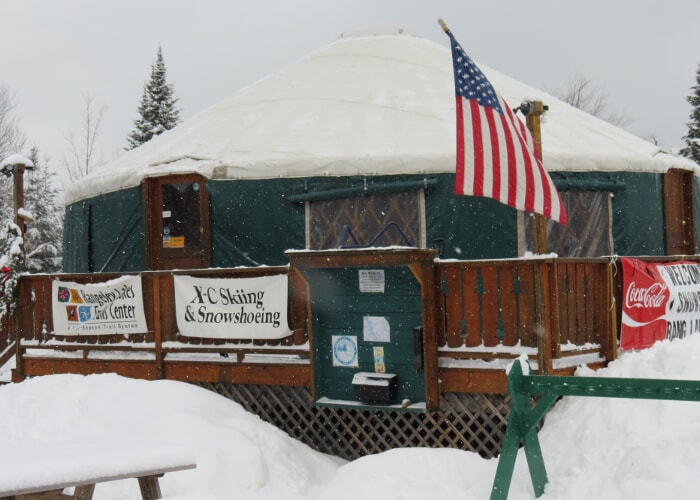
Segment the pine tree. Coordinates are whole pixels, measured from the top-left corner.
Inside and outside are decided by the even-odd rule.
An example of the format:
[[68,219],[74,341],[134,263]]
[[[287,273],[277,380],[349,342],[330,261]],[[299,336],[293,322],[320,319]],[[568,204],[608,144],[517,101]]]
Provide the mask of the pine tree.
[[19,276],[24,270],[24,258],[23,239],[19,228],[12,219],[2,221],[2,227],[0,227],[0,319],[12,313],[16,305],[19,281]]
[[155,63],[151,65],[151,73],[150,78],[144,85],[143,94],[138,108],[139,118],[134,121],[134,128],[129,134],[127,138],[128,143],[127,150],[133,149],[148,141],[154,137],[172,128],[179,123],[179,109],[175,106],[178,100],[174,97],[173,84],[167,83],[166,70],[161,48],[159,46]]
[[700,64],[696,74],[696,84],[691,88],[693,92],[687,96],[687,100],[691,105],[690,121],[688,124],[688,132],[684,139],[687,146],[680,151],[681,155],[685,156],[700,164]]
[[[24,149],[25,137],[18,125],[18,118],[15,113],[15,100],[11,92],[7,87],[0,85],[0,161],[4,160],[9,155],[21,152]],[[14,216],[13,187],[13,179],[11,175],[7,177],[0,174],[0,223],[6,219],[13,220]]]
[[33,216],[33,221],[28,224],[25,237],[26,270],[31,273],[51,273],[60,271],[62,264],[62,239],[63,213],[61,207],[57,204],[58,191],[54,184],[56,173],[50,170],[47,161],[40,161],[38,147],[32,147],[29,157],[35,167],[25,175],[25,186],[24,193],[25,209]]

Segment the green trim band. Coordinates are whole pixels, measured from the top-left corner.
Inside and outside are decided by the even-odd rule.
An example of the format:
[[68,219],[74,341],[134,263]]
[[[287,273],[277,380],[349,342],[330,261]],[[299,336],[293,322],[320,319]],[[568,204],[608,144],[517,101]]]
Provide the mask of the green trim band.
[[394,182],[385,182],[375,183],[369,182],[365,184],[346,187],[342,188],[313,191],[290,195],[288,198],[290,202],[299,202],[347,198],[368,194],[387,193],[408,191],[433,188],[437,187],[438,182],[436,178],[423,178],[425,179]]

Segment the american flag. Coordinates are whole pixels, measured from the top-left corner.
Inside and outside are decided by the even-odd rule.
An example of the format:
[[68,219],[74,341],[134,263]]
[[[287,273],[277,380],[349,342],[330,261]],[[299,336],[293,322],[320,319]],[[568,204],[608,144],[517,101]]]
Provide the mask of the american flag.
[[544,169],[537,152],[532,134],[495,90],[489,81],[458,43],[450,31],[445,31],[451,40],[456,94],[457,126],[457,159],[455,193],[461,195],[472,195],[490,197],[516,209],[539,213],[565,225],[567,216],[561,199],[550,177]]

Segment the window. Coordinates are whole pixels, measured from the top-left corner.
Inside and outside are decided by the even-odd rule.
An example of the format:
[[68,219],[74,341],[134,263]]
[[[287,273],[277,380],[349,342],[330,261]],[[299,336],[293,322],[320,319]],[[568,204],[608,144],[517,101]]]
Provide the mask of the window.
[[313,250],[375,246],[375,247],[398,246],[425,247],[425,237],[424,194],[422,190],[388,193],[376,193],[346,198],[308,201],[306,205],[307,209],[307,248]]
[[[570,190],[560,192],[568,217],[567,226],[563,226],[550,220],[547,221],[547,232],[549,244],[549,250],[561,257],[595,257],[614,254],[614,248],[612,234],[612,193],[608,191],[589,191]],[[523,220],[525,249],[531,251],[532,246],[531,214],[523,213]]]
[[179,182],[162,184],[162,220],[163,248],[188,248],[199,247],[201,243],[200,218],[200,197],[199,192],[200,186],[199,182]]

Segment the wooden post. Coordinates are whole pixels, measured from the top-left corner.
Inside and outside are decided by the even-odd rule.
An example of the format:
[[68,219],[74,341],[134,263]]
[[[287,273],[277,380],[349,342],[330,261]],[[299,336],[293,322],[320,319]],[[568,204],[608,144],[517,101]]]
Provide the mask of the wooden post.
[[[544,112],[544,104],[540,101],[534,101],[532,111],[526,115],[526,124],[534,139],[538,157],[542,160],[541,116]],[[540,214],[534,214],[532,225],[533,235],[533,253],[538,254],[547,254],[549,250],[546,228],[546,218]]]
[[14,205],[15,223],[20,224],[18,213],[20,208],[22,208],[24,204],[23,183],[24,165],[17,165],[17,171],[13,173],[14,185],[14,191],[13,195],[14,199]]
[[28,166],[23,163],[18,163],[14,165],[13,178],[14,217],[14,221],[20,229],[21,235],[24,236],[25,230],[25,223],[31,221],[31,218],[25,217],[20,214],[20,209],[24,208],[24,202],[23,179],[25,170],[32,168],[31,165]]
[[159,379],[165,378],[164,366],[163,341],[161,318],[161,297],[160,276],[157,274],[153,274],[152,279],[153,311],[154,333],[155,358],[156,364],[156,377]]
[[[542,261],[534,266],[535,329],[537,337],[539,374],[546,374],[551,372],[551,351],[552,347],[551,336],[551,322],[548,317],[553,312],[547,303],[549,296],[548,276],[544,276],[544,270],[550,268]],[[541,101],[534,101],[529,112],[526,116],[526,124],[534,139],[538,156],[542,161],[541,116],[544,112],[545,107]],[[545,216],[535,213],[532,219],[533,253],[544,256],[549,251]]]

